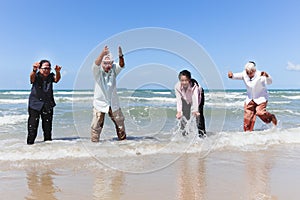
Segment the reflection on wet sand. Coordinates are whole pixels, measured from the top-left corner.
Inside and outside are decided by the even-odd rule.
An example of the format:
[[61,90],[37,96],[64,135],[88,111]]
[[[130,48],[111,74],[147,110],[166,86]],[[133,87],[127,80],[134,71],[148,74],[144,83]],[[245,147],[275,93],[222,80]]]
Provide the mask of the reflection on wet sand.
[[124,183],[124,176],[123,172],[110,170],[107,171],[103,170],[104,171],[99,171],[95,173],[95,177],[93,189],[93,199],[109,200],[114,199],[121,199],[122,193],[122,187]]
[[180,174],[178,178],[179,186],[178,193],[179,191],[178,198],[178,199],[183,200],[200,199],[198,200],[205,199],[207,183],[206,182],[206,178],[205,159],[198,159],[194,157],[190,156],[183,156],[181,159],[179,172]]
[[[274,190],[274,170],[278,152],[270,151],[256,151],[254,152],[223,152],[213,153],[204,158],[194,154],[187,154],[182,156],[178,161],[164,169],[152,173],[138,174],[130,174],[115,170],[95,167],[76,170],[67,168],[61,171],[53,169],[27,168],[26,174],[27,189],[23,183],[21,187],[12,183],[5,188],[16,186],[16,189],[25,188],[25,190],[21,191],[19,196],[25,197],[26,200],[43,199],[43,200],[68,199],[130,199],[134,200],[139,199],[168,199],[173,199],[188,200],[195,199],[199,200],[206,199],[212,200],[217,199],[229,200],[234,199],[275,200],[279,192]],[[284,175],[279,173],[276,179],[281,179]],[[280,185],[287,188],[285,182],[279,182]],[[283,189],[286,193],[282,193],[281,196],[287,196],[288,191]],[[293,194],[297,194],[296,190]]]
[[253,152],[245,154],[245,158],[246,170],[245,170],[247,175],[246,178],[246,196],[250,199],[262,199],[267,200],[276,199],[275,197],[271,195],[270,182],[270,174],[273,166],[272,161],[272,154],[265,154],[262,152]]
[[25,198],[27,200],[36,200],[40,199],[47,200],[56,200],[55,193],[60,190],[54,185],[53,176],[55,173],[51,170],[39,170],[33,169],[35,170],[26,171],[27,176],[26,176],[29,193]]
[[[73,174],[68,172],[69,176],[67,178],[69,179],[60,179],[65,174],[56,174],[53,170],[47,169],[36,169],[31,168],[26,171],[27,191],[26,200],[54,200],[63,198],[64,199],[70,199],[71,196],[75,197],[87,199],[99,199],[103,200],[108,199],[121,199],[122,195],[122,187],[124,184],[124,176],[123,172],[112,170],[97,170],[95,169],[84,172],[80,172]],[[63,186],[62,188],[59,188],[58,185]]]
[[[187,155],[183,156],[180,160],[178,167],[179,176],[178,177],[178,188],[177,199],[183,200],[198,199],[196,200],[209,199],[223,199],[225,200],[230,199],[273,200],[278,199],[272,194],[271,187],[271,174],[273,167],[273,154],[265,154],[263,150],[260,152],[251,152],[236,154],[233,159],[224,160],[225,156],[218,157],[213,156],[209,158],[198,158],[194,154],[193,156]],[[213,161],[216,165],[213,166],[209,164]],[[207,169],[207,164],[211,167]],[[219,160],[220,158],[220,162],[215,162]]]

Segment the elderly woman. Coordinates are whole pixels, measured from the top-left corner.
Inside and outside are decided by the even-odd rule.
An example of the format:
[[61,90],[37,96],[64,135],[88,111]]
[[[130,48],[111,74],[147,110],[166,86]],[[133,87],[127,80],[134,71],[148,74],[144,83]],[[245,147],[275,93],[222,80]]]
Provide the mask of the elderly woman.
[[272,79],[270,75],[263,71],[256,70],[256,65],[254,61],[250,61],[246,63],[244,71],[240,73],[232,73],[230,70],[228,73],[228,78],[238,80],[243,80],[246,86],[247,90],[247,95],[244,106],[244,131],[253,131],[254,126],[256,118],[256,114],[263,122],[268,123],[272,122],[275,125],[277,125],[277,120],[274,114],[272,114],[266,111],[267,102],[269,97],[266,85],[272,83]]

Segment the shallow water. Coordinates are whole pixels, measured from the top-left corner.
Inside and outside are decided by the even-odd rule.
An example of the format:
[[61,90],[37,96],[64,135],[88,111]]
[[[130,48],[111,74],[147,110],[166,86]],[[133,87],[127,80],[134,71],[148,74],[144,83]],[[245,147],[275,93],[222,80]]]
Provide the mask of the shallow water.
[[[263,123],[258,118],[255,127],[255,131],[251,133],[242,132],[243,114],[243,101],[245,97],[245,91],[241,90],[215,91],[206,91],[205,111],[206,125],[208,134],[205,139],[197,138],[194,119],[191,120],[188,127],[190,134],[183,138],[178,128],[180,123],[175,119],[176,109],[176,104],[174,92],[169,90],[129,90],[121,89],[119,93],[120,101],[125,118],[125,124],[128,137],[126,141],[117,141],[114,126],[107,116],[100,143],[90,143],[90,128],[92,108],[93,91],[55,91],[55,97],[56,103],[53,128],[53,141],[44,143],[41,128],[35,145],[31,146],[26,146],[27,124],[27,102],[29,91],[0,91],[0,122],[1,126],[0,135],[0,160],[2,168],[16,168],[15,162],[19,162],[18,168],[26,167],[27,161],[41,161],[45,163],[63,159],[94,159],[109,167],[127,172],[138,173],[151,172],[172,164],[184,153],[196,153],[203,157],[217,151],[235,150],[245,152],[253,152],[268,149],[278,145],[295,145],[300,144],[300,126],[298,118],[300,114],[300,90],[271,90],[268,108],[269,112],[276,114],[279,122],[277,127]],[[152,159],[152,163],[144,162],[140,156],[146,156]],[[165,160],[158,159],[162,155],[174,155]]]

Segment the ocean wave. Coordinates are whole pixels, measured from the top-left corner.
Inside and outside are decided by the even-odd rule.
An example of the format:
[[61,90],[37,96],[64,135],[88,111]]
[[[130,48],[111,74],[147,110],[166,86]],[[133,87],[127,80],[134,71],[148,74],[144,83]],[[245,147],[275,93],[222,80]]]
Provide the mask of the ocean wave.
[[206,106],[218,108],[242,108],[243,110],[244,102],[244,101],[228,102],[225,101],[221,102],[210,102],[206,101],[205,104]]
[[93,99],[93,97],[55,97],[55,99],[54,97],[55,101],[60,102],[71,102],[69,103],[76,102],[88,102],[86,101],[91,102]]
[[283,90],[269,90],[269,93],[272,94],[287,94],[285,93],[292,94],[300,94],[300,90],[292,90],[294,89],[290,90],[287,89]]
[[226,93],[225,96],[226,99],[245,99],[245,95],[242,93]]
[[75,91],[72,90],[68,91],[54,91],[54,94],[61,95],[93,95],[94,92],[92,91]]
[[1,94],[8,95],[29,95],[30,93],[30,91],[6,91]]
[[292,102],[290,101],[271,101],[271,104],[289,104]]
[[220,99],[220,98],[224,99],[226,97],[226,93],[224,92],[208,92],[210,93],[205,93],[205,97],[211,99]]
[[153,94],[158,94],[167,95],[171,95],[172,93],[173,92],[167,91],[164,92],[160,91],[153,91]]
[[11,115],[1,116],[0,119],[0,126],[7,125],[19,124],[20,123],[26,122],[26,121],[28,117],[29,116],[24,114],[22,115]]
[[299,100],[300,99],[300,95],[294,96],[287,96],[283,95],[280,97],[294,100]]
[[[56,102],[65,102],[69,103],[76,102],[91,102],[93,99],[93,97],[67,97],[59,96],[55,96],[54,98]],[[9,105],[14,104],[28,104],[28,99],[0,99],[0,104],[5,104]]]
[[0,99],[0,104],[24,104],[28,103],[28,99]]
[[293,116],[298,115],[296,116],[300,116],[300,112],[298,112],[294,110],[287,110],[289,109],[283,110],[279,110],[273,109],[274,114],[275,113],[279,113],[283,115]]
[[[173,96],[171,91],[137,91],[138,96],[132,96],[129,90],[122,90],[117,94],[119,94],[119,98],[124,100],[143,101],[167,102],[174,103],[176,102],[176,98]],[[224,102],[230,106],[235,105],[241,105],[240,102],[244,101],[245,97],[245,92],[210,91],[210,92],[205,93],[206,103],[211,103],[212,106],[216,101],[219,107]],[[68,91],[54,91],[54,98],[59,102],[81,102],[90,101],[93,97],[94,91]],[[28,97],[24,98],[24,95],[29,95],[30,91],[6,91],[1,94],[6,94],[2,99],[0,96],[0,104],[26,104],[28,101]],[[293,100],[300,100],[300,95],[292,96],[285,95],[275,96],[277,93],[270,94],[270,98],[273,104],[288,104],[292,101],[286,101],[286,99]],[[11,98],[7,98],[7,95],[11,95]]]
[[176,103],[176,99],[175,98],[161,97],[136,97],[132,96],[124,97],[126,96],[121,96],[120,99],[125,100],[140,101],[154,101],[165,102],[169,102]]

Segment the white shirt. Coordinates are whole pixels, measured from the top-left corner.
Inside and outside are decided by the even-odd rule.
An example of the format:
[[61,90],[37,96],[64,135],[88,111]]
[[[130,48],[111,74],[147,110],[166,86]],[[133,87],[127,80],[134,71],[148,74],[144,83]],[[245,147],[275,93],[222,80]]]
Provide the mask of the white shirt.
[[92,68],[95,81],[94,96],[93,105],[96,110],[101,112],[108,113],[109,109],[110,106],[113,112],[119,109],[120,108],[119,103],[116,86],[116,77],[120,72],[123,69],[117,64],[113,63],[112,68],[109,72],[105,72],[102,67],[103,66],[97,66],[94,62]]
[[238,73],[234,73],[232,79],[241,80],[243,80],[246,86],[247,90],[247,96],[245,101],[247,105],[252,99],[256,104],[260,104],[264,102],[268,101],[269,96],[268,93],[266,86],[267,84],[271,84],[272,83],[272,79],[270,75],[268,77],[264,76],[261,76],[261,72],[257,70],[256,71],[254,76],[251,80],[249,77],[246,72],[246,70],[242,71],[244,72]]

